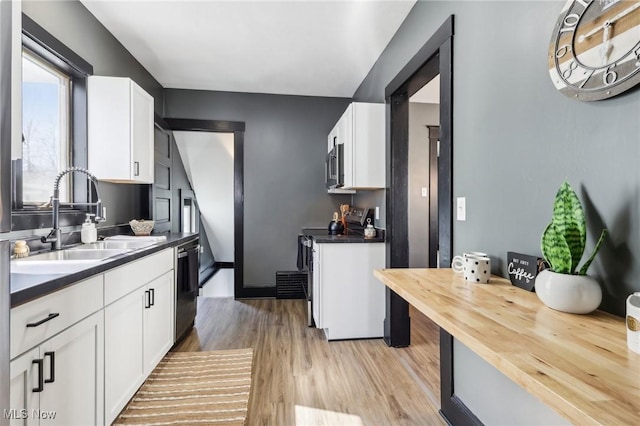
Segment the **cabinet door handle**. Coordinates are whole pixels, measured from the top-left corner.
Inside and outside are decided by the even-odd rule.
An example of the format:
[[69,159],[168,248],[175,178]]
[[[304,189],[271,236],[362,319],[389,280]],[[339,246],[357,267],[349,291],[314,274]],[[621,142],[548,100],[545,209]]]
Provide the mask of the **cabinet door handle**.
[[54,383],[55,381],[55,353],[54,351],[44,352],[44,358],[49,357],[50,357],[50,373],[49,378],[44,380],[44,383]]
[[32,389],[33,392],[42,392],[44,389],[44,360],[42,359],[36,359],[32,361],[32,364],[37,364],[38,366],[38,386]]
[[145,309],[147,309],[151,307],[150,292],[149,290],[145,290]]
[[26,324],[26,327],[36,327],[41,325],[59,316],[61,314],[57,313],[51,313],[45,318],[41,320],[34,323],[30,323]]
[[154,306],[155,304],[155,290],[156,289],[152,288],[149,290],[150,294],[150,306]]
[[134,163],[134,176],[139,176],[139,163],[140,162],[136,161]]

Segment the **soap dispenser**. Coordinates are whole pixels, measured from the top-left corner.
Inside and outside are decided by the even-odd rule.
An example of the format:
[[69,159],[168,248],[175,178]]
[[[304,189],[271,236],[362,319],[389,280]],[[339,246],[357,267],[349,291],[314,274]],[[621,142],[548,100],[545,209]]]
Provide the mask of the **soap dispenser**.
[[82,226],[81,233],[81,241],[85,244],[89,243],[93,243],[97,241],[97,230],[93,221],[91,217],[95,215],[91,214],[86,214],[86,219]]

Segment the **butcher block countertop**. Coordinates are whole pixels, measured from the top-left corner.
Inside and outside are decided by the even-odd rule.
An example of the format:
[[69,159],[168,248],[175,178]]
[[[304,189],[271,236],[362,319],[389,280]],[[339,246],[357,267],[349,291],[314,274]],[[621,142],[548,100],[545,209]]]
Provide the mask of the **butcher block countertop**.
[[640,356],[627,348],[625,319],[599,311],[586,315],[575,315],[555,311],[543,305],[534,293],[512,286],[508,280],[493,276],[489,284],[469,283],[450,269],[388,269],[375,271],[374,275],[391,289],[498,370],[559,413],[575,424],[637,425],[640,418]]

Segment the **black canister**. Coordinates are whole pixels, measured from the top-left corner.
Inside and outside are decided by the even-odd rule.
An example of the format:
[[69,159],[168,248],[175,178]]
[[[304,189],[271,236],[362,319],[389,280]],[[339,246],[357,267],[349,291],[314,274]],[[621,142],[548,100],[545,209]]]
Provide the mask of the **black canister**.
[[343,235],[344,233],[344,227],[343,223],[339,220],[338,219],[338,213],[334,211],[334,216],[332,221],[329,223],[328,228],[328,234],[331,235]]

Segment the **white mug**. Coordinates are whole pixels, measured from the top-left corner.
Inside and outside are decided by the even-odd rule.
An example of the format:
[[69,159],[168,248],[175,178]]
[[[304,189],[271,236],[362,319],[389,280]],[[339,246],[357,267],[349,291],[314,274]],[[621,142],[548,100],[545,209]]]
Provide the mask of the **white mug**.
[[635,352],[640,354],[640,292],[635,292],[626,299],[626,314],[627,336],[627,344],[628,348]]
[[469,256],[464,259],[464,277],[466,281],[477,283],[489,283],[491,272],[491,261],[489,256]]
[[488,257],[488,254],[481,252],[464,252],[462,256],[459,255],[454,257],[451,266],[454,272],[459,273],[465,272],[464,271],[465,259],[468,257]]

